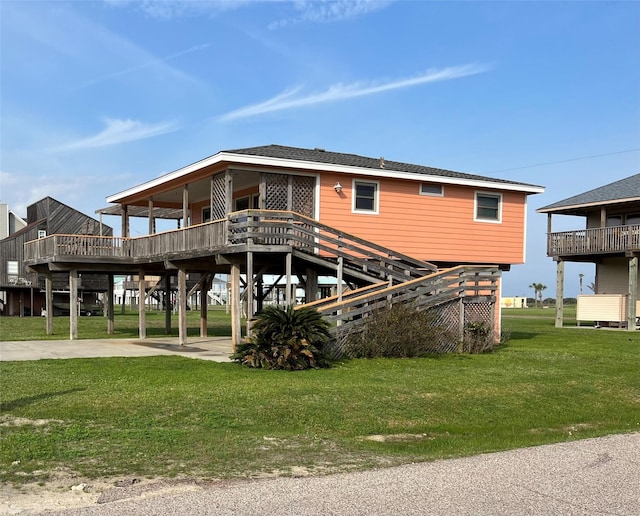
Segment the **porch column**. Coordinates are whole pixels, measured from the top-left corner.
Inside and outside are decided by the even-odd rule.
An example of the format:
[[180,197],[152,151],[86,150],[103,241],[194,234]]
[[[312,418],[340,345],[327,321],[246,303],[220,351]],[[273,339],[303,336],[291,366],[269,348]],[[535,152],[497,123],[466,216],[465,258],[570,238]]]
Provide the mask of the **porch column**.
[[637,315],[636,310],[636,306],[638,298],[638,256],[634,256],[629,259],[629,275],[627,313],[627,329],[631,331],[636,330],[636,319]]
[[556,288],[556,311],[555,328],[563,328],[563,307],[564,285],[564,278],[565,264],[563,260],[559,258],[557,261]]
[[183,268],[178,268],[178,308],[179,330],[179,344],[182,346],[186,344],[187,340],[187,320],[186,316],[187,302],[186,277],[186,270]]
[[139,339],[146,339],[146,307],[145,282],[145,278],[144,271],[140,269],[139,273],[138,286],[138,291],[139,301],[138,305],[139,319]]
[[156,227],[154,213],[154,205],[153,200],[151,197],[148,202],[148,224],[149,222],[148,231],[149,235],[155,234],[156,230]]
[[189,194],[188,185],[184,185],[183,190],[183,227],[185,228],[190,225],[189,220]]
[[121,217],[122,219],[121,224],[122,222],[121,235],[123,237],[129,237],[129,225],[128,206],[126,205],[122,205],[121,208]]
[[45,299],[46,321],[46,335],[53,335],[53,285],[52,274],[49,270],[45,274]]
[[76,268],[69,271],[69,282],[70,292],[69,296],[70,318],[70,340],[77,340],[78,336],[78,272]]
[[230,275],[231,287],[231,319],[232,341],[234,347],[241,342],[241,311],[240,288],[240,269],[238,264],[235,263],[231,265]]
[[107,296],[105,306],[106,310],[107,322],[107,333],[110,335],[114,333],[114,274],[110,273],[108,277]]

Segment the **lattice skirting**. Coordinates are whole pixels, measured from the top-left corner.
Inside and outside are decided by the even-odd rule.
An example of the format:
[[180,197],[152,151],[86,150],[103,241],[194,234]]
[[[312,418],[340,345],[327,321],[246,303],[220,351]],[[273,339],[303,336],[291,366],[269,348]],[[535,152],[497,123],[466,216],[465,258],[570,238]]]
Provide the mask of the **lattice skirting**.
[[[465,298],[464,303],[457,300],[450,301],[427,309],[433,317],[433,326],[439,330],[432,333],[433,340],[429,353],[480,352],[492,347],[495,339],[493,333],[495,302],[484,298],[480,301],[476,301],[472,298]],[[348,341],[361,331],[361,327],[338,327],[334,329],[335,338],[331,342],[326,351],[331,358],[339,358],[344,357]]]

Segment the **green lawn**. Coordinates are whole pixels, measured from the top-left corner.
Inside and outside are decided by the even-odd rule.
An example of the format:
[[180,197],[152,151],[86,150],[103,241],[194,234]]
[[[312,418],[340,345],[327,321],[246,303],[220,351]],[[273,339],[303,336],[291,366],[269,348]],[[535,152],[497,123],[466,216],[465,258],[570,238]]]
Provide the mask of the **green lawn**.
[[270,474],[294,474],[302,468],[315,473],[350,470],[451,457],[640,430],[640,332],[568,328],[555,329],[552,309],[505,312],[504,325],[511,339],[493,353],[481,355],[447,355],[418,359],[352,360],[338,363],[330,369],[295,372],[249,370],[232,363],[223,364],[178,357],[132,358],[106,358],[0,363],[1,432],[0,481],[16,483],[45,480],[50,471],[69,471],[86,478],[126,476],[224,478]]

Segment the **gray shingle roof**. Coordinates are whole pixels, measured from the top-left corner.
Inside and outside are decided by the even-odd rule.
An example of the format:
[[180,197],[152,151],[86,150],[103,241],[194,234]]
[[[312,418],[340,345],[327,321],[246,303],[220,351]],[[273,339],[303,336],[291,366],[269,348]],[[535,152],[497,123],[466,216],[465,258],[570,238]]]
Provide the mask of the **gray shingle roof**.
[[[255,147],[222,151],[228,153],[304,161],[365,168],[375,170],[381,170],[381,158],[373,158],[350,154],[327,151],[323,149],[307,149],[276,145],[268,145]],[[447,170],[425,166],[394,161],[384,159],[384,169],[394,171],[479,181],[536,187],[539,186],[518,182]]]
[[539,212],[545,212],[560,211],[564,208],[576,207],[601,204],[609,204],[618,200],[640,200],[640,173],[627,178],[602,186],[543,207],[536,210]]

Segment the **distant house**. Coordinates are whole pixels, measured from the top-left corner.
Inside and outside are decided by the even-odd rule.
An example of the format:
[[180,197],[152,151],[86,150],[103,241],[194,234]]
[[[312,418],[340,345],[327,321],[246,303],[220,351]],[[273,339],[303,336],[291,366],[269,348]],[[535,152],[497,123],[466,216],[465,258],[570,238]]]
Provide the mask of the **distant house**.
[[[25,221],[16,216],[10,224],[17,229],[0,241],[0,289],[3,306],[2,315],[40,315],[46,304],[44,292],[45,277],[28,269],[24,262],[24,243],[45,238],[50,234],[99,235],[112,235],[112,228],[50,197],[47,197],[27,207],[27,217]],[[87,303],[95,302],[97,292],[106,292],[106,277],[85,274],[79,287],[79,297]],[[57,303],[65,306],[68,313],[69,296],[68,273],[51,270],[54,289]],[[0,207],[0,214],[11,212]]]
[[[594,321],[600,324],[626,326],[630,331],[637,328],[637,318],[640,314],[638,276],[638,257],[640,253],[640,173],[632,176],[568,198],[541,208],[536,211],[548,214],[548,233],[547,254],[557,262],[557,277],[556,326],[562,327],[564,276],[564,262],[583,262],[594,263],[596,268],[595,294],[578,296],[578,321]],[[584,217],[584,228],[560,232],[552,232],[552,219],[553,215],[568,215]]]
[[[540,186],[376,158],[312,149],[272,145],[224,151],[106,198],[111,205],[99,213],[121,216],[122,238],[95,242],[51,236],[41,245],[27,243],[28,264],[41,271],[54,262],[73,276],[85,270],[90,259],[92,270],[136,275],[142,290],[145,276],[177,276],[179,299],[186,299],[186,276],[196,273],[205,292],[214,273],[229,274],[233,339],[240,340],[241,302],[251,319],[276,288],[284,287],[282,294],[286,303],[296,302],[296,288],[305,290],[304,303],[312,303],[342,332],[358,324],[371,311],[394,302],[413,302],[425,307],[438,305],[457,332],[467,320],[481,319],[500,331],[499,302],[501,272],[524,262],[527,196],[545,191]],[[129,221],[132,216],[149,218],[149,236],[130,238]],[[178,230],[155,233],[155,218],[178,218]],[[318,277],[334,277],[333,296],[320,300],[329,290],[318,285]],[[186,319],[180,318],[181,342],[186,338]],[[141,337],[145,336],[143,312],[140,320]],[[265,277],[277,278],[271,285],[265,284]]]
[[0,240],[8,237],[26,226],[27,222],[10,209],[6,203],[0,203]]

